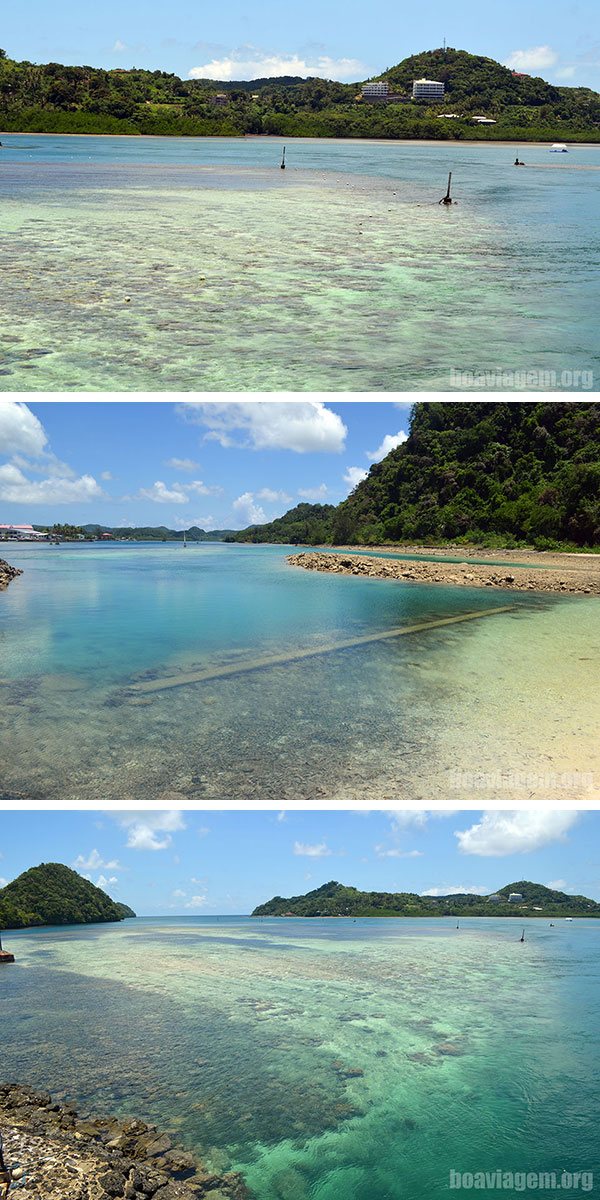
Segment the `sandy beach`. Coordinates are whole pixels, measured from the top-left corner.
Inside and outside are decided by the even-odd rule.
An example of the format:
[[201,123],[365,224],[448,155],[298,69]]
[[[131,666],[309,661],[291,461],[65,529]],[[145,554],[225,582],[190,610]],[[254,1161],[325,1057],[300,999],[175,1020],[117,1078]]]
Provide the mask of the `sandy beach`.
[[[600,556],[522,551],[490,551],[488,563],[472,562],[470,558],[488,557],[488,553],[469,548],[446,548],[442,550],[419,548],[385,547],[387,552],[427,555],[430,561],[408,560],[377,557],[377,550],[368,556],[341,550],[333,552],[307,551],[288,556],[289,563],[302,569],[396,581],[471,587],[490,587],[499,589],[560,594],[600,595]],[[499,565],[498,560],[506,562],[507,557],[517,565],[509,568]],[[459,554],[466,560],[457,563],[450,559]]]

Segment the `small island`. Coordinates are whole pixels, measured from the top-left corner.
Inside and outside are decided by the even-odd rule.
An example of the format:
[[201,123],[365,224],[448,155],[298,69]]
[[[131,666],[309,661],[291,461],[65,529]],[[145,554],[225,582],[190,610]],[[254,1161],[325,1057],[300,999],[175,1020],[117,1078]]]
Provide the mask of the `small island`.
[[442,917],[447,916],[480,917],[600,917],[600,904],[584,896],[572,895],[529,881],[522,880],[506,885],[488,896],[468,894],[452,894],[445,896],[429,896],[410,893],[365,892],[335,881],[331,881],[303,895],[285,898],[277,896],[253,910],[251,917]]
[[0,929],[19,929],[50,925],[65,925],[115,922],[136,916],[135,912],[127,905],[114,901],[102,890],[70,868],[60,863],[43,863],[24,872],[0,890]]

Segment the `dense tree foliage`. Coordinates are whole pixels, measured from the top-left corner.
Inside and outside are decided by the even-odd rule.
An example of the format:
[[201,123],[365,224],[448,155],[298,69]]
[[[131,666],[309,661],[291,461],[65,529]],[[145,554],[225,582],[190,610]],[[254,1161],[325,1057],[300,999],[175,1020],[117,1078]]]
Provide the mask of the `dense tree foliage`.
[[70,868],[58,863],[47,863],[27,870],[0,890],[0,928],[25,928],[30,926],[76,924],[119,921],[136,915],[128,906],[114,901],[104,892]]
[[332,522],[337,509],[332,505],[301,503],[289,511],[283,516],[265,524],[251,526],[237,533],[230,533],[223,539],[228,542],[242,542],[320,545],[331,539]]
[[[138,69],[124,70],[13,61],[0,51],[0,118],[3,129],[27,132],[153,134],[188,136],[267,134],[287,137],[300,136],[501,140],[600,140],[600,95],[587,88],[553,87],[540,78],[516,74],[493,60],[450,48],[413,55],[383,74],[400,100],[386,105],[369,104],[360,99],[360,84],[285,76],[274,79],[230,82],[182,79],[171,73]],[[441,80],[447,87],[442,104],[412,102],[412,80],[424,76]],[[476,126],[472,115],[489,115],[498,123],[493,126]],[[460,113],[461,119],[441,120],[439,114],[450,109]]]
[[506,545],[531,544],[541,549],[566,543],[589,547],[600,544],[600,408],[595,403],[443,403],[427,402],[414,405],[408,440],[371,468],[368,476],[336,510],[331,537],[336,544],[415,540],[462,540]]
[[596,403],[536,403],[422,402],[413,407],[408,440],[371,468],[369,474],[339,506],[300,504],[275,521],[226,536],[225,540],[300,544],[369,545],[404,542],[460,542],[513,547],[525,544],[536,548],[593,547],[600,544],[600,409]]
[[[392,893],[380,892],[366,892],[331,881],[304,895],[287,898],[277,896],[254,909],[252,917],[290,915],[302,917],[334,916],[373,917],[398,916],[412,917],[417,916],[519,916],[600,916],[600,904],[583,896],[572,896],[525,880],[507,885],[492,895],[499,896],[499,900],[468,894],[433,897],[407,892]],[[522,902],[508,902],[509,893],[522,894]]]

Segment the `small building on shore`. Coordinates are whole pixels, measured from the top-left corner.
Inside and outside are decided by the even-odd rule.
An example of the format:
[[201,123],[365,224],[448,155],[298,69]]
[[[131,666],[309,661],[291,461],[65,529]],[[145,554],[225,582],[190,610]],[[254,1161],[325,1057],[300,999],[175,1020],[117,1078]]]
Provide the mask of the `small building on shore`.
[[519,903],[523,901],[523,895],[520,893],[510,893],[508,899],[508,903]]
[[48,540],[48,533],[34,529],[32,525],[28,524],[0,524],[0,539],[13,540],[29,540],[33,541],[42,540]]

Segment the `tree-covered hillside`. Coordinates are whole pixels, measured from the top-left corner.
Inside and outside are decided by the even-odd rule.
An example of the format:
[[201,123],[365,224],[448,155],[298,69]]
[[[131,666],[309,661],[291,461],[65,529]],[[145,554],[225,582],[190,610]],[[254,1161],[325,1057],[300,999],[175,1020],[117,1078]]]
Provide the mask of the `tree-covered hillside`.
[[49,925],[81,924],[118,921],[136,915],[128,906],[114,901],[104,892],[73,870],[60,863],[47,863],[27,870],[0,890],[0,928],[24,928],[32,926]]
[[[491,59],[448,48],[428,51],[409,57],[384,73],[399,100],[386,105],[372,105],[361,100],[360,82],[347,84],[315,78],[284,77],[235,82],[183,79],[166,71],[130,70],[17,62],[0,50],[0,123],[5,131],[237,136],[263,134],[287,137],[302,136],[503,140],[600,140],[600,95],[586,88],[555,87],[538,78],[516,74]],[[444,81],[447,94],[442,104],[412,102],[412,80],[424,76]],[[471,119],[475,115],[490,115],[498,124],[478,127]],[[450,106],[462,119],[445,120],[438,117]]]
[[431,539],[489,541],[491,536],[504,544],[528,543],[537,546],[567,542],[583,547],[600,544],[600,407],[594,403],[446,403],[424,402],[414,406],[408,440],[371,468],[368,476],[336,510],[331,536],[335,544]]
[[[527,881],[507,885],[489,896],[463,894],[434,897],[409,893],[365,892],[332,881],[303,895],[286,898],[278,896],[254,909],[252,916],[292,916],[307,917],[340,916],[365,917],[406,916],[500,916],[504,917],[543,916],[600,916],[600,904],[583,896],[573,896]],[[521,901],[509,901],[510,892],[522,896]]]
[[228,542],[242,542],[320,545],[330,539],[333,519],[336,511],[335,506],[305,503],[301,503],[289,511],[283,516],[265,524],[251,526],[237,533],[230,533],[223,539]]

